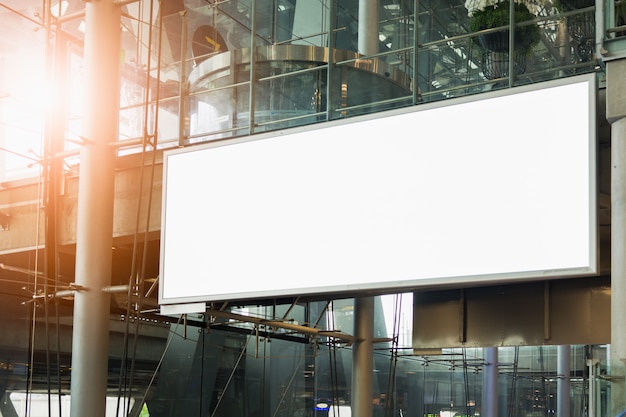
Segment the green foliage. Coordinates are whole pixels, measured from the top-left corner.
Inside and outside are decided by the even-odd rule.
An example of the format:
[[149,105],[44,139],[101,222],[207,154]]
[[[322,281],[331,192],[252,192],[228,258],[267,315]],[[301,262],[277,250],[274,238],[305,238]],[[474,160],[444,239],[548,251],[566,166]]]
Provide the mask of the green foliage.
[[[487,6],[482,9],[473,11],[470,20],[470,32],[476,32],[487,29],[510,25],[510,0],[504,0],[492,5]],[[520,41],[523,46],[527,48],[537,43],[540,39],[539,27],[535,24],[531,24],[518,27],[515,30],[515,38]],[[514,2],[515,22],[519,23],[534,19],[535,17],[525,4]]]
[[144,403],[140,413],[139,416],[140,417],[150,417],[150,414],[146,403]]

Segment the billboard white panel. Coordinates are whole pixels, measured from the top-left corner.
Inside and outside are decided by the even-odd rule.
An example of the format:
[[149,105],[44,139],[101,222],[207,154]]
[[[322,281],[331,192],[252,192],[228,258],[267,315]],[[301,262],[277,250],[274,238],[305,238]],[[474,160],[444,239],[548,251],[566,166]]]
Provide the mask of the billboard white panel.
[[425,105],[355,119],[169,151],[164,156],[164,184],[159,303],[163,304],[381,289],[405,289],[423,286],[458,285],[592,274],[596,273],[595,122],[595,82],[591,75],[432,105]]

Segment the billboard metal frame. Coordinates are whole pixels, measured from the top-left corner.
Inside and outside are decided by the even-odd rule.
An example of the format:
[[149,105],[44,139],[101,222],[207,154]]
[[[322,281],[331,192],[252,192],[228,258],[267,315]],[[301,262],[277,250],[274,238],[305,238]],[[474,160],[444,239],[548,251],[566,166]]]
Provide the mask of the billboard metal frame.
[[[597,87],[594,74],[568,78],[286,130],[222,140],[164,152],[159,304],[171,307],[179,304],[337,293],[384,292],[597,275],[596,104]],[[467,228],[458,237],[428,226],[430,215],[433,222],[457,222],[455,227]],[[491,233],[490,243],[479,242],[482,231]],[[498,239],[510,247],[500,252]],[[478,107],[489,114],[473,114]],[[424,194],[416,198],[413,187]],[[423,242],[413,239],[423,232]],[[342,281],[347,275],[360,279]]]

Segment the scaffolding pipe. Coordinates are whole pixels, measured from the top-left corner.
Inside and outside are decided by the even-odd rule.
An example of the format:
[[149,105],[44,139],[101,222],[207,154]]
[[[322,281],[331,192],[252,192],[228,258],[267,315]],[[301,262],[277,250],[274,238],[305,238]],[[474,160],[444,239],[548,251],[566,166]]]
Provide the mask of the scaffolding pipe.
[[76,284],[79,290],[74,293],[74,316],[72,346],[71,402],[70,417],[105,417],[108,368],[110,293],[101,289],[110,287],[111,281],[115,150],[109,143],[118,137],[119,113],[119,84],[121,61],[121,12],[114,0],[86,1],[84,52],[85,82],[85,111],[82,136],[87,139],[81,148],[78,194],[76,235]]
[[378,0],[359,0],[359,7],[358,34],[358,52],[365,55],[373,55],[379,52],[379,28],[378,5]]
[[279,329],[283,329],[300,333],[314,337],[327,338],[333,338],[348,343],[352,343],[356,341],[356,337],[339,331],[327,330],[295,324],[278,320],[270,320],[257,317],[243,315],[225,311],[211,309],[206,312],[207,315],[217,317],[243,322],[251,323],[260,326],[273,327]]

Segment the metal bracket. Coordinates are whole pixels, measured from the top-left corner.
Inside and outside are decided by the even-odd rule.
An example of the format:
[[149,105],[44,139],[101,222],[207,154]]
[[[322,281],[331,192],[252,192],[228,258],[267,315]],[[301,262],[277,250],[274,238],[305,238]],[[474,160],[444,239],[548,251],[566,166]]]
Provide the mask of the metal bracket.
[[617,381],[622,381],[626,378],[623,376],[617,375],[611,376],[613,375],[597,375],[596,378],[598,379],[605,380],[610,382]]

